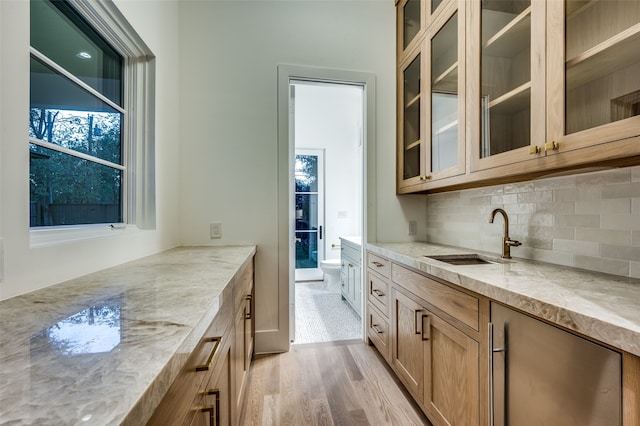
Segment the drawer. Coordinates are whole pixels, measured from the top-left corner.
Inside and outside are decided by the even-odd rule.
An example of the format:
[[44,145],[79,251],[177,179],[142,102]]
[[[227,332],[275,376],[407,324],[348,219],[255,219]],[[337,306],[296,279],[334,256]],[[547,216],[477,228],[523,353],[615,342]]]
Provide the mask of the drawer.
[[367,308],[367,333],[370,340],[376,347],[387,362],[390,362],[391,355],[390,346],[389,324],[381,313],[377,309],[374,305],[369,304]]
[[360,265],[360,248],[349,244],[345,244],[344,239],[341,244],[341,256],[348,257],[352,263],[357,263],[355,264]]
[[445,284],[429,277],[412,271],[393,263],[392,272],[392,281],[425,301],[461,322],[477,331],[479,330],[479,300],[478,298],[454,288],[452,284]]
[[253,286],[254,272],[253,262],[251,261],[235,277],[236,282],[234,288],[234,301],[233,306],[237,309],[241,306],[242,302],[246,299],[247,295],[251,294],[253,290]]
[[378,308],[383,315],[388,318],[389,316],[389,295],[390,287],[388,281],[369,270],[367,272],[367,296],[368,302]]
[[389,278],[391,277],[391,262],[387,259],[376,255],[368,251],[367,256],[367,267],[373,270],[384,277]]

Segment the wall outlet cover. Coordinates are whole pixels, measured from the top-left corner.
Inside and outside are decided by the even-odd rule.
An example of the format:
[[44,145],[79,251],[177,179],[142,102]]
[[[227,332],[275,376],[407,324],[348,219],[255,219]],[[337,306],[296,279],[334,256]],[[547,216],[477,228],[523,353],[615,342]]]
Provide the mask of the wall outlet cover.
[[222,238],[222,223],[220,222],[212,222],[214,223],[210,223],[210,238],[214,239],[217,238]]
[[417,235],[417,221],[409,221],[408,231],[408,235],[413,236],[413,235]]

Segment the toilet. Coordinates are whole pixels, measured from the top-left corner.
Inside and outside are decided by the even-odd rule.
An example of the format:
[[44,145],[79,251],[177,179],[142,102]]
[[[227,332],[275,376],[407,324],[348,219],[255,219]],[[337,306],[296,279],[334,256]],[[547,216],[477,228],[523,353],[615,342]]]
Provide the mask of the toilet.
[[340,287],[341,259],[327,259],[320,262],[320,267],[324,274],[324,280],[326,281],[328,290],[333,291],[340,291]]

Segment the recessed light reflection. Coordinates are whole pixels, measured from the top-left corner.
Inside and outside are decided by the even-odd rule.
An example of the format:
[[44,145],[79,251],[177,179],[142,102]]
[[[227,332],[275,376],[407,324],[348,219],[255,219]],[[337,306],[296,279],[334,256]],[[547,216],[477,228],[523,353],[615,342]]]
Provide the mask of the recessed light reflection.
[[88,52],[82,51],[76,55],[76,56],[81,59],[90,59],[93,57]]

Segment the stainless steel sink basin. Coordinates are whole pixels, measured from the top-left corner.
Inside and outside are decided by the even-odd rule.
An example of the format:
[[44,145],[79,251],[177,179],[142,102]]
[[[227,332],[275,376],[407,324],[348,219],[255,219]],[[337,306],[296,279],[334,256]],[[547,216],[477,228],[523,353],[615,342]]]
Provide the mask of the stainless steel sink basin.
[[443,262],[454,265],[479,265],[484,264],[501,263],[497,260],[490,260],[484,257],[477,254],[456,254],[454,255],[443,255],[425,256],[425,257]]

